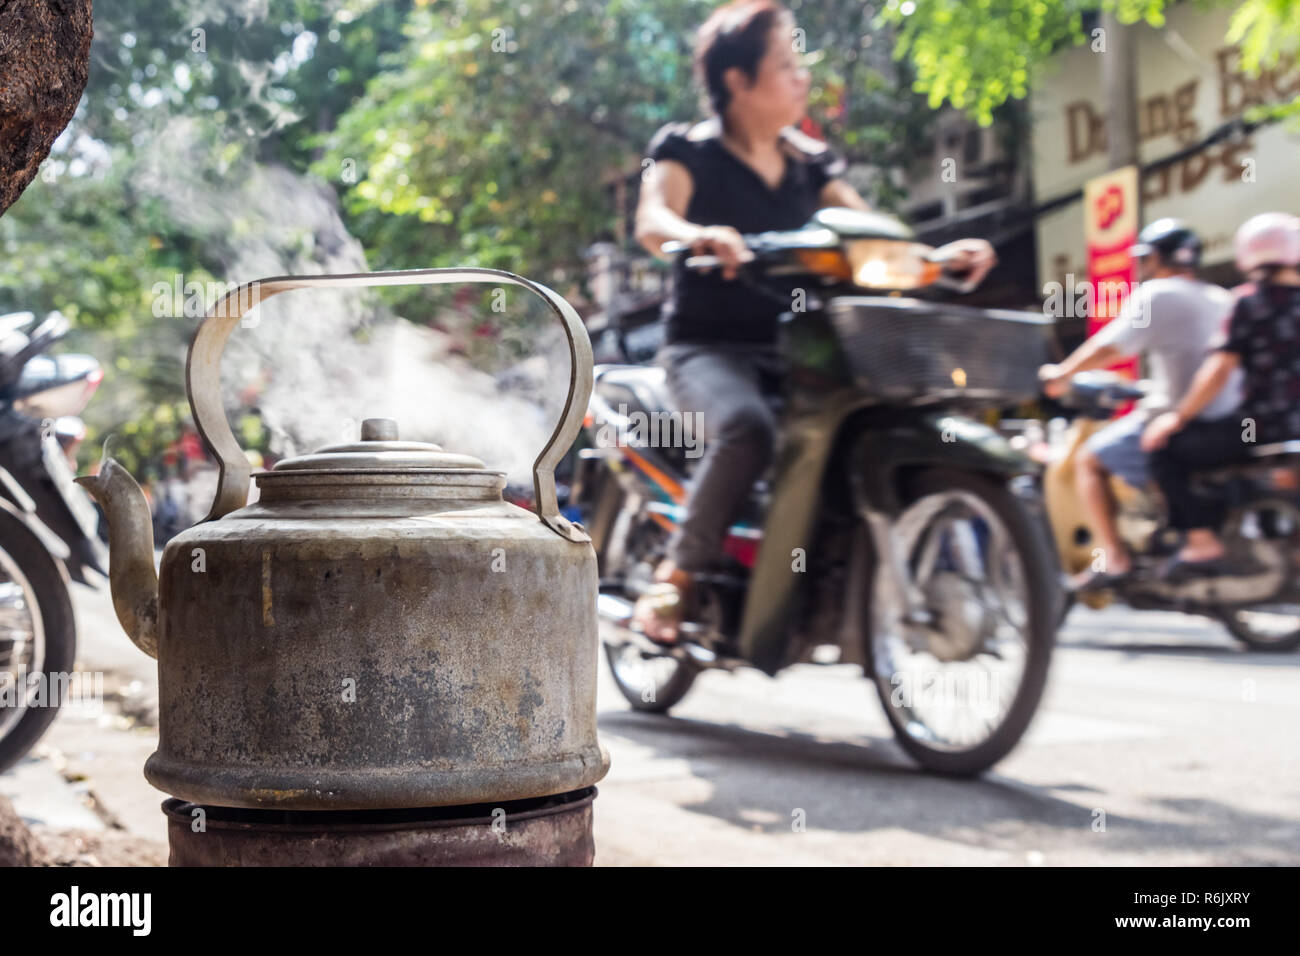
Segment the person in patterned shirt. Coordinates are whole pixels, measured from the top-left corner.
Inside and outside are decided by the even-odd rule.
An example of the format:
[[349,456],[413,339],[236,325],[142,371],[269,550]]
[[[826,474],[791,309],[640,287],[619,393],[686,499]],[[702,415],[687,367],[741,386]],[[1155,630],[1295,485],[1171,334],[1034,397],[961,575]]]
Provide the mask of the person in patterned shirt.
[[[1220,570],[1224,549],[1217,532],[1226,515],[1225,498],[1193,486],[1193,471],[1247,459],[1255,446],[1300,439],[1300,218],[1286,213],[1264,213],[1245,222],[1235,237],[1237,265],[1250,282],[1242,288],[1219,343],[1198,371],[1186,395],[1176,408],[1152,420],[1143,434],[1142,447],[1152,453],[1152,471],[1167,500],[1171,526],[1186,533],[1184,546],[1165,572],[1171,578],[1190,573],[1213,573]],[[1243,369],[1243,399],[1238,413],[1218,420],[1193,421],[1237,367]]]

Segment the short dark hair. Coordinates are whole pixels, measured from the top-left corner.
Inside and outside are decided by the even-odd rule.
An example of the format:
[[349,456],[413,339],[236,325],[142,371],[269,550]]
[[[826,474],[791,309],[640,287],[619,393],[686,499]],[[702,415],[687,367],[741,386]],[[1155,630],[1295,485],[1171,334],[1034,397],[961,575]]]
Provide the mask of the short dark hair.
[[741,69],[752,83],[757,76],[758,64],[766,52],[770,31],[784,18],[794,19],[789,10],[774,0],[733,0],[712,13],[697,33],[694,55],[694,68],[696,79],[704,90],[713,111],[719,118],[723,117],[732,97],[724,80],[725,71],[733,67]]

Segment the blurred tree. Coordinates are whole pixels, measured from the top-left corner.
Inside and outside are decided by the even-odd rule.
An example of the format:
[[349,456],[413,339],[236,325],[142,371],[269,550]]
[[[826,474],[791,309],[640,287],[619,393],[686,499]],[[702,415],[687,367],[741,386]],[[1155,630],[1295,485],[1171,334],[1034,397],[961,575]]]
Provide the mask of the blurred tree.
[[381,231],[399,230],[404,240],[377,248],[383,265],[400,267],[470,264],[528,272],[552,283],[575,279],[583,245],[606,228],[612,211],[600,177],[607,170],[633,167],[656,126],[690,111],[689,34],[711,5],[694,0],[669,0],[650,4],[628,0],[533,0],[521,4],[490,0],[420,3],[409,18],[401,70],[381,73],[323,142],[328,151],[314,169],[343,188],[346,207],[356,216],[377,212],[401,218]]
[[[895,29],[876,21],[876,7],[861,0],[799,0],[790,4],[806,37],[809,65],[815,77],[808,112],[819,120],[827,140],[851,162],[884,171],[905,170],[930,145],[936,113],[927,106],[925,96],[913,90],[916,76],[911,62],[894,58]],[[870,181],[868,198],[881,208],[896,209],[907,193],[890,175],[878,175]]]
[[[195,316],[155,314],[152,290],[156,282],[235,280],[228,263],[249,237],[247,219],[211,208],[213,196],[231,196],[260,167],[273,164],[321,177],[338,192],[348,228],[363,243],[371,269],[461,264],[493,265],[538,278],[571,296],[584,278],[579,252],[609,230],[616,211],[608,179],[637,174],[646,143],[662,123],[702,116],[690,69],[694,31],[716,5],[715,0],[243,0],[139,0],[100,5],[95,22],[89,81],[76,114],[35,184],[0,222],[0,309],[62,309],[77,322],[71,346],[97,352],[111,376],[86,413],[93,445],[110,432],[126,465],[158,455],[185,416],[181,364]],[[917,149],[930,118],[922,96],[911,93],[912,65],[890,59],[890,30],[871,26],[874,10],[857,0],[791,0],[814,79],[810,111],[832,143],[856,160],[888,169],[903,164]],[[402,290],[385,296],[401,310],[412,295],[454,304],[442,326],[459,336],[468,352],[518,357],[530,349],[529,313],[491,311],[477,286],[465,294],[448,287],[433,295]],[[899,197],[889,177],[879,178],[877,200],[888,205]]]
[[[1258,76],[1262,71],[1275,69],[1284,59],[1294,61],[1300,58],[1300,4],[1292,0],[1244,0],[1234,13],[1226,39],[1229,43],[1240,43],[1242,66],[1249,75]],[[1271,116],[1278,118],[1300,118],[1300,93],[1288,103],[1258,107],[1247,115],[1253,119]]]
[[[608,180],[620,173],[636,174],[647,141],[663,123],[702,115],[690,68],[694,32],[716,4],[697,0],[539,0],[447,0],[417,4],[407,24],[408,45],[394,57],[403,67],[379,74],[331,133],[318,138],[327,151],[313,169],[337,184],[361,233],[384,240],[371,246],[384,267],[472,264],[524,271],[559,284],[581,280],[580,250],[608,230],[612,212]],[[811,104],[830,136],[851,158],[889,167],[903,162],[913,154],[930,116],[907,91],[911,75],[889,62],[887,34],[872,36],[867,8],[858,0],[809,3],[792,2],[816,81]],[[880,40],[885,52],[868,63],[871,42]]]
[[[112,453],[131,468],[144,470],[174,438],[188,414],[182,361],[198,317],[168,302],[159,308],[153,286],[177,277],[211,288],[232,279],[223,266],[241,239],[236,224],[217,216],[179,215],[176,197],[159,195],[160,175],[181,188],[202,187],[180,202],[181,212],[209,201],[203,190],[230,191],[259,160],[305,169],[312,158],[304,139],[356,96],[378,67],[378,57],[406,42],[401,29],[410,0],[271,0],[259,17],[238,0],[152,0],[148,3],[104,4],[97,10],[89,82],[64,139],[43,166],[40,178],[0,222],[5,268],[0,271],[0,311],[62,309],[75,323],[67,347],[94,352],[106,367],[107,381],[84,414],[90,430],[85,455],[97,455],[102,438],[113,435]],[[180,130],[203,148],[182,154],[175,139]],[[266,437],[244,424],[243,435],[257,448]]]

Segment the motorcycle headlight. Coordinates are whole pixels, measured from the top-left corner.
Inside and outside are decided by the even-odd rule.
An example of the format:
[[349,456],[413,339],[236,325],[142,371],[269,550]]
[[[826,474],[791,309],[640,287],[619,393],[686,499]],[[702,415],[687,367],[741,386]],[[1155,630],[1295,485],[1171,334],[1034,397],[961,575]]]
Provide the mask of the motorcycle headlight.
[[898,290],[917,289],[933,283],[941,274],[941,266],[926,258],[934,250],[925,244],[896,240],[864,239],[848,241],[846,251],[855,284],[864,288]]

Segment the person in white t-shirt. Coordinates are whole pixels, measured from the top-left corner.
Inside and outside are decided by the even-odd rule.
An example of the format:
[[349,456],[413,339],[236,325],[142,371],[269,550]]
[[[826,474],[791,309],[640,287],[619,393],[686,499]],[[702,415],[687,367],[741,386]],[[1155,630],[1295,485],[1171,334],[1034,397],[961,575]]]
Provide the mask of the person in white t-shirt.
[[[1161,219],[1144,228],[1131,251],[1137,261],[1140,282],[1126,301],[1121,313],[1100,329],[1059,365],[1046,365],[1039,371],[1047,395],[1058,398],[1068,387],[1069,379],[1078,372],[1105,367],[1132,356],[1143,356],[1152,389],[1134,411],[1100,429],[1083,447],[1076,472],[1077,489],[1105,559],[1100,570],[1087,570],[1072,583],[1080,590],[1109,587],[1131,574],[1132,560],[1119,536],[1114,517],[1115,507],[1108,484],[1111,474],[1140,489],[1150,481],[1150,455],[1141,449],[1141,436],[1148,421],[1177,404],[1190,387],[1193,378],[1232,309],[1232,293],[1195,277],[1202,245],[1196,233],[1177,219]],[[1232,413],[1239,403],[1241,376],[1237,373],[1200,415],[1212,420]]]

